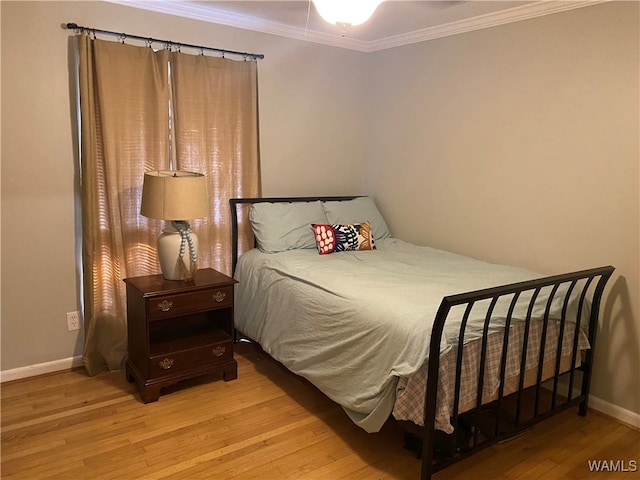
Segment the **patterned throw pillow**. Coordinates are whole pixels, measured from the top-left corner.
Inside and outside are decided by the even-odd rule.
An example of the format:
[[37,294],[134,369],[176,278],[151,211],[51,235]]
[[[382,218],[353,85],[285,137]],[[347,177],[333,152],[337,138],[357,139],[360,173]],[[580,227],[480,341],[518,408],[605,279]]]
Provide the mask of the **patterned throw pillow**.
[[368,222],[352,224],[313,224],[312,227],[316,240],[317,249],[320,254],[329,254],[335,252],[361,250],[371,250],[376,249],[371,227]]

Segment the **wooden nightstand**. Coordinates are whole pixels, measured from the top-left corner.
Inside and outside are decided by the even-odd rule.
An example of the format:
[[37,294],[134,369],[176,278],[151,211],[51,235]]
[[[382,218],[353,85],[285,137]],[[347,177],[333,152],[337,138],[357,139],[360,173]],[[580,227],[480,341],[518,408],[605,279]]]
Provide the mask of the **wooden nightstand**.
[[125,279],[127,299],[128,339],[128,356],[126,364],[126,376],[128,381],[137,383],[140,389],[142,400],[146,403],[158,400],[162,388],[182,380],[206,374],[222,373],[225,381],[237,378],[237,364],[233,356],[234,326],[234,279],[212,269],[200,269],[193,282],[165,280],[162,275],[145,276]]

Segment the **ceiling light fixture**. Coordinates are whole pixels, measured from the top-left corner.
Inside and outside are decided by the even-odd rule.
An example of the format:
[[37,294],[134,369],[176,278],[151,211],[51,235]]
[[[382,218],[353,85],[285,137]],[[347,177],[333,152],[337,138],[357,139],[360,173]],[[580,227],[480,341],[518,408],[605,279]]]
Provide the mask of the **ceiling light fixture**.
[[368,20],[383,0],[312,0],[318,12],[326,22],[339,26],[344,29],[344,28],[361,24]]

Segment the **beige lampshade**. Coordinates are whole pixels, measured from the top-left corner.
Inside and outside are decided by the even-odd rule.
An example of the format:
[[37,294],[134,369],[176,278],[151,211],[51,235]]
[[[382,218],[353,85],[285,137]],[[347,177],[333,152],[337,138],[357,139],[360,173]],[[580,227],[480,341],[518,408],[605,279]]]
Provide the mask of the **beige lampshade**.
[[149,218],[169,220],[187,220],[205,217],[209,215],[209,207],[205,176],[199,173],[184,171],[151,171],[144,174],[143,190],[140,214]]

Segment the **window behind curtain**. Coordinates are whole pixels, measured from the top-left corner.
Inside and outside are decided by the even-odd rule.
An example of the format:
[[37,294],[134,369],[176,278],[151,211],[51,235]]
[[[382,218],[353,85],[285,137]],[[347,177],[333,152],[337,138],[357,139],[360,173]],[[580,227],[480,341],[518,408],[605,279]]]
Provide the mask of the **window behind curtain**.
[[231,274],[231,224],[229,198],[237,197],[258,196],[260,180],[258,145],[257,98],[257,64],[254,60],[241,62],[222,58],[200,55],[196,56],[175,52],[171,56],[172,87],[174,112],[176,160],[178,169],[198,171],[206,175],[209,195],[211,199],[211,215],[207,218],[191,222],[200,240],[199,264],[210,266],[226,274]]
[[[230,274],[230,231],[228,198],[235,196],[260,196],[257,114],[257,67],[255,61],[240,61],[174,52],[93,39],[83,35],[77,37],[79,56],[78,68],[81,120],[81,174],[85,340],[83,360],[89,374],[95,374],[105,367],[112,369],[122,368],[126,352],[126,310],[123,278],[160,273],[155,244],[163,225],[162,221],[147,219],[139,214],[144,171],[170,168],[170,151],[175,151],[177,169],[199,171],[207,176],[211,206],[210,217],[191,223],[200,240],[199,268],[211,267]],[[175,149],[170,149],[170,123],[174,137]]]

